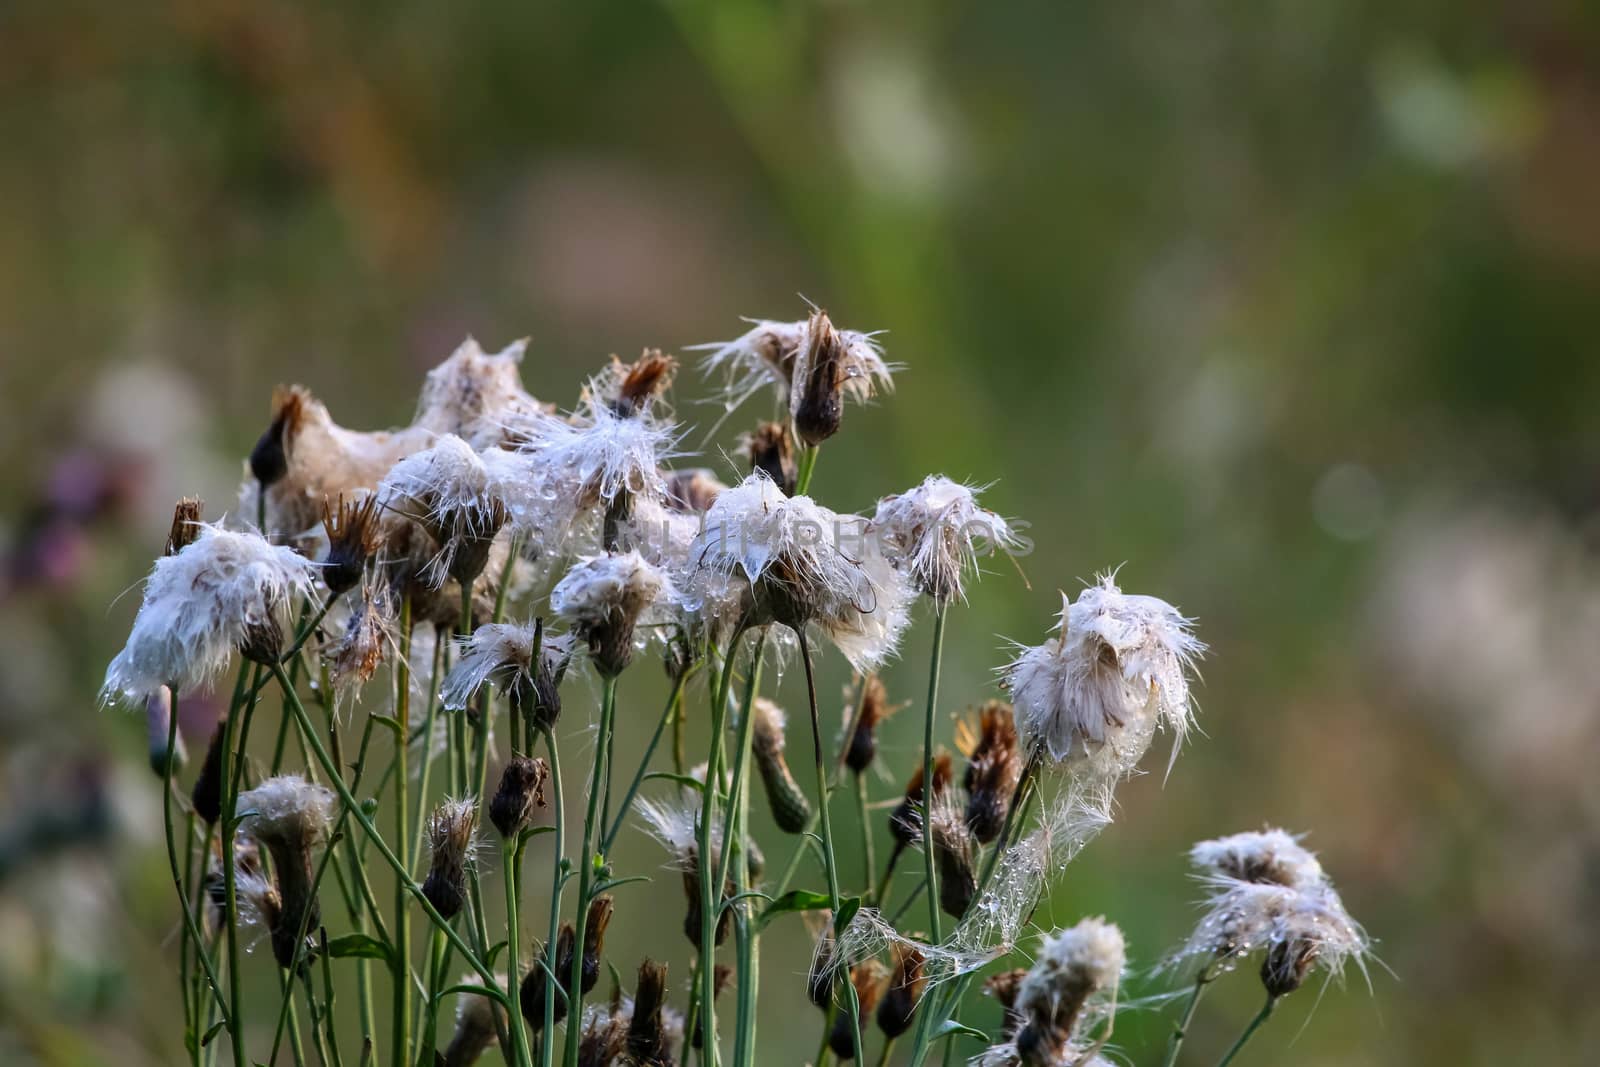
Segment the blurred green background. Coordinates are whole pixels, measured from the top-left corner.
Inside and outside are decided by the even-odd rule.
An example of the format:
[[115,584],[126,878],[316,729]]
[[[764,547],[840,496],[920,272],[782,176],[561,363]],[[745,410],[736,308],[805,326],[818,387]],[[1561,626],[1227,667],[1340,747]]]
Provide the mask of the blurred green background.
[[[490,347],[532,335],[523,377],[535,395],[567,406],[604,356],[732,337],[740,315],[799,318],[808,296],[846,326],[878,330],[905,371],[892,398],[848,417],[818,467],[818,496],[851,510],[937,471],[987,484],[991,506],[1033,523],[1027,585],[1002,564],[953,618],[944,692],[950,713],[991,694],[1004,638],[1040,641],[1064,591],[1119,563],[1123,587],[1179,603],[1208,642],[1199,737],[1165,782],[1154,772],[1123,788],[1118,822],[1069,869],[1037,921],[1045,926],[1103,912],[1125,926],[1135,967],[1154,965],[1195,916],[1182,851],[1195,839],[1272,823],[1307,832],[1391,972],[1293,999],[1247,1056],[1256,1064],[1575,1064],[1600,1058],[1592,960],[1600,947],[1600,436],[1594,429],[1600,386],[1600,11],[1584,3],[935,4],[313,4],[235,0],[130,5],[14,0],[0,8],[0,545],[0,1061],[19,1064],[171,1064],[181,1056],[174,927],[140,717],[96,710],[94,695],[179,493],[198,492],[223,513],[278,381],[305,382],[350,426],[407,422],[421,375],[470,331]],[[807,944],[797,924],[765,940],[762,1035],[775,1064],[809,1057],[820,1017],[798,999]],[[625,973],[646,950],[688,967],[672,878],[621,902],[609,953]],[[1206,1001],[1186,1061],[1208,1064],[1257,1005],[1258,987],[1242,973]],[[1130,1062],[1153,1063],[1168,1021],[1149,1007],[1121,1018],[1116,1041]],[[898,700],[921,696],[927,625],[886,676]],[[907,713],[885,735],[894,780],[910,765],[918,727]],[[679,415],[710,423],[697,373],[677,384]],[[580,744],[593,688],[577,682],[565,722]],[[627,713],[643,728],[660,706],[655,670]],[[759,409],[753,403],[704,448],[712,464]],[[650,871],[660,852],[634,840],[622,863]],[[822,671],[830,714],[845,672],[833,656]]]

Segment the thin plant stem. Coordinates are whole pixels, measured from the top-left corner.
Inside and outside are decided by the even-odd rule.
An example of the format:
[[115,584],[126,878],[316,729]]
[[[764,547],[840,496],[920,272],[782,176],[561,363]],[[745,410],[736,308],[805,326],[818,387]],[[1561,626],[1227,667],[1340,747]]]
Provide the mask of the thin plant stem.
[[[564,858],[564,818],[561,768],[555,739],[551,726],[540,726],[549,755],[550,777],[553,802],[554,850],[551,866],[553,872],[549,916],[549,927],[545,950],[547,961],[553,972],[554,950],[559,934],[560,903],[566,875]],[[551,975],[547,975],[540,1046],[542,1067],[552,1067],[554,1047],[554,1007],[557,982]],[[518,979],[512,974],[511,979],[513,983]]]
[[332,977],[330,958],[328,953],[326,931],[320,934],[321,947],[319,954],[325,994],[323,1016],[325,1021],[327,1046],[330,1053],[333,1067],[342,1067],[342,1057],[340,1053],[335,1026],[336,1015],[335,1006],[335,988]]
[[937,945],[941,939],[941,919],[935,851],[934,847],[931,814],[934,792],[934,749],[933,744],[947,605],[942,601],[936,601],[930,662],[928,695],[924,721],[922,800],[921,827],[923,843],[925,876],[928,888],[929,924],[932,943]]
[[700,881],[700,912],[699,1007],[703,1040],[703,1063],[715,1067],[720,1060],[715,1021],[715,938],[722,883],[722,873],[712,869],[712,846],[720,763],[725,729],[725,717],[734,658],[747,626],[741,618],[729,642],[712,706],[711,737],[698,831],[697,853]]
[[831,1055],[830,1040],[838,1009],[836,1003],[830,999],[829,1005],[825,1012],[822,1034],[817,1051],[811,1062],[818,1067],[824,1067]]
[[606,772],[606,755],[608,751],[615,708],[617,676],[608,674],[602,678],[602,700],[599,732],[595,741],[595,753],[579,861],[579,890],[575,923],[575,944],[579,950],[574,952],[568,990],[569,1008],[564,1057],[567,1067],[577,1067],[583,994],[581,987],[582,961],[587,917],[596,866],[596,855],[592,850],[595,843],[600,801]]
[[[396,739],[393,811],[394,811],[396,843],[403,849],[409,841],[409,775],[407,767],[408,747],[405,732],[409,730],[410,684],[408,661],[411,647],[412,627],[411,598],[408,594],[402,597],[399,622],[400,646],[395,665],[395,717],[405,728]],[[410,864],[396,882],[393,953],[392,1063],[397,1067],[410,1067],[411,991],[409,985],[409,944],[410,938],[409,903],[406,883],[410,881]]]
[[812,480],[820,451],[820,446],[803,446],[798,465],[795,495],[799,496],[806,495]]
[[1280,998],[1269,994],[1261,1008],[1246,1026],[1237,1039],[1217,1063],[1215,1067],[1227,1067],[1272,1014]]
[[[519,954],[520,929],[517,884],[517,873],[521,860],[522,846],[518,836],[502,839],[503,874],[507,920],[507,950],[508,996],[514,996],[520,971]],[[525,1067],[530,1063],[525,1024],[520,1009],[510,1012],[512,1050],[518,1067]]]
[[413,809],[413,832],[409,860],[413,867],[419,862],[426,823],[424,810],[428,799],[430,772],[433,761],[433,746],[432,741],[439,707],[437,697],[441,672],[440,668],[444,643],[436,637],[432,660],[429,697],[421,733],[422,748],[416,799]]
[[[839,925],[841,901],[829,809],[829,794],[811,653],[804,625],[796,628],[805,676],[814,744],[814,757],[825,864],[831,912],[835,935],[840,933]],[[862,1055],[858,996],[853,983],[847,979],[844,983],[851,1026],[851,1034],[855,1060],[859,1065]]]
[[877,1067],[887,1067],[894,1048],[896,1039],[892,1038],[886,1038],[884,1042],[883,1047],[877,1062]]
[[661,718],[630,784],[622,798],[615,817],[602,839],[600,850],[602,854],[609,854],[648,770],[650,762],[661,739],[669,719],[674,719],[681,711],[683,692],[688,673],[675,679]]
[[865,903],[870,905],[881,898],[874,893],[872,882],[876,867],[873,837],[868,808],[867,786],[864,774],[856,773],[854,777],[855,781],[855,793],[861,836],[864,867],[863,879],[867,886],[867,898]]
[[[748,772],[752,749],[753,727],[752,707],[760,684],[760,665],[767,635],[762,631],[754,647],[744,695],[739,714],[739,728],[730,794],[733,818],[728,820],[717,871],[733,870],[734,896],[742,898],[735,911],[738,989],[734,1057],[735,1067],[751,1067],[754,1061],[755,1009],[758,980],[757,936],[751,925],[747,907],[741,895],[749,889]],[[731,854],[735,837],[740,844],[736,863]],[[731,656],[724,669],[731,674],[734,665]]]
[[1199,1003],[1208,985],[1214,978],[1208,965],[1201,969],[1188,998],[1183,1012],[1172,1033],[1162,1067],[1172,1067],[1176,1062]]
[[[239,713],[229,714],[223,726],[224,794],[221,807],[221,861],[223,865],[225,896],[226,949],[228,962],[229,1008],[227,1015],[232,1021],[229,1030],[234,1061],[237,1065],[247,1063],[242,1021],[241,960],[238,943],[237,918],[237,883],[234,854],[235,821],[238,790],[238,775],[231,770],[243,764],[243,752],[234,753],[234,732]],[[241,710],[248,723],[252,700]]]

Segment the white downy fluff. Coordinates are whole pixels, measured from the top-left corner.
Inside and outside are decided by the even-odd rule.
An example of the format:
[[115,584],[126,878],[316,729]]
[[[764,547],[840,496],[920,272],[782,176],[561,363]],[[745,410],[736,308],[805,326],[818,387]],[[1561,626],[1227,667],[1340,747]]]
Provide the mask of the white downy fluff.
[[439,438],[431,447],[403,458],[387,473],[379,490],[383,507],[413,519],[426,528],[440,547],[423,572],[425,577],[436,589],[447,580],[453,559],[466,541],[492,538],[504,523],[507,511],[503,502],[491,492],[490,474],[483,461],[466,441],[450,433]]
[[[810,318],[792,322],[746,319],[753,326],[734,340],[689,346],[688,350],[706,352],[702,365],[707,375],[723,375],[725,407],[730,411],[769,385],[787,408],[798,357],[808,348]],[[893,391],[893,373],[899,367],[885,361],[875,333],[837,330],[846,353],[840,369],[844,394],[862,404],[878,393]]]
[[457,435],[478,450],[501,444],[507,423],[543,412],[544,406],[523,388],[519,368],[528,340],[516,340],[498,353],[486,353],[475,339],[469,337],[445,360],[428,373],[421,391],[415,425],[438,435]]
[[[536,675],[533,660],[536,627],[532,622],[523,624],[493,623],[479,626],[470,637],[460,642],[461,657],[440,685],[440,698],[444,708],[461,711],[484,684],[491,683],[506,692],[521,682],[532,683]],[[540,640],[540,658],[547,675],[558,677],[573,653],[573,640],[569,635],[553,633],[547,630]]]
[[1301,845],[1298,837],[1280,829],[1244,832],[1197,843],[1189,852],[1190,862],[1204,874],[1258,883],[1274,883],[1293,888],[1311,887],[1326,883],[1326,876],[1316,856]]
[[1024,648],[1013,662],[1002,669],[1005,686],[1011,691],[1019,733],[1026,750],[1042,747],[1053,762],[1102,782],[1112,782],[1132,771],[1147,750],[1159,725],[1171,729],[1175,736],[1174,757],[1193,719],[1187,674],[1206,646],[1192,635],[1192,621],[1157,597],[1123,594],[1108,575],[1081,592],[1076,602],[1064,597],[1055,637],[1038,646]]
[[1019,548],[1020,543],[1008,520],[976,504],[977,490],[936,474],[909,491],[880,499],[869,528],[876,536],[874,543],[895,566],[906,573],[917,590],[938,600],[965,599],[964,577],[977,571],[979,555]]
[[239,794],[236,808],[241,820],[241,828],[268,846],[294,851],[305,851],[326,840],[336,803],[334,794],[327,788],[312,783],[297,775],[281,775],[265,780],[253,789]]
[[140,704],[164,685],[171,685],[180,695],[205,685],[225,669],[235,649],[261,627],[289,628],[295,598],[311,596],[317,566],[288,548],[271,544],[255,532],[226,530],[216,525],[202,524],[197,539],[176,554],[158,559],[146,583],[143,599],[124,648],[109,664],[101,691],[102,701],[120,699]]

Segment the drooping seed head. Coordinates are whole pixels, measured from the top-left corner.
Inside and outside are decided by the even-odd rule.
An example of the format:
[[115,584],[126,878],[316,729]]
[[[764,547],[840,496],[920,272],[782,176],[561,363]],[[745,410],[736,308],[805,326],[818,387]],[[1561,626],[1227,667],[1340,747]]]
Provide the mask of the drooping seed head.
[[457,800],[445,799],[434,811],[429,821],[430,869],[421,887],[424,896],[440,915],[447,920],[459,913],[467,898],[467,868],[473,861],[476,847],[477,801],[469,797]]
[[1047,1067],[1056,1063],[1073,1038],[1091,998],[1103,990],[1115,988],[1125,965],[1125,946],[1121,930],[1102,919],[1085,919],[1075,926],[1044,937],[1034,963],[1018,989],[1015,1008],[1025,1021],[1016,1036],[1016,1048],[1023,1063],[1034,1067]]
[[[461,645],[461,656],[440,687],[442,705],[451,710],[463,710],[484,684],[492,684],[507,696],[513,708],[537,728],[553,727],[561,712],[560,687],[571,659],[574,644],[571,636],[551,634],[543,630],[542,618],[526,624],[491,623],[479,626]],[[537,665],[533,662],[536,648],[540,657]]]
[[336,505],[324,500],[323,521],[328,543],[327,553],[323,561],[321,576],[331,592],[337,595],[357,586],[362,580],[368,562],[377,551],[381,540],[376,495],[369,494],[346,501],[341,495]]

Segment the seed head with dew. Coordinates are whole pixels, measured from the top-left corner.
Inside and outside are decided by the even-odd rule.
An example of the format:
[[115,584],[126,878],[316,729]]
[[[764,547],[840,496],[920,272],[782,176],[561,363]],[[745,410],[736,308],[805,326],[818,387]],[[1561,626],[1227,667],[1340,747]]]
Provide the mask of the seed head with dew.
[[423,578],[436,589],[449,577],[465,584],[474,581],[487,565],[491,543],[509,518],[505,503],[490,492],[489,470],[475,451],[462,438],[447,433],[428,448],[401,459],[384,477],[379,496],[385,509],[411,519],[428,532],[438,550],[424,570]]
[[1010,522],[976,503],[979,491],[942,476],[930,476],[912,490],[880,499],[870,525],[878,546],[919,592],[941,603],[965,598],[964,580],[978,570],[979,556],[1018,549],[1023,545]]
[[[494,686],[507,697],[512,709],[540,728],[554,726],[561,712],[560,686],[572,657],[574,642],[570,635],[544,632],[541,619],[528,624],[492,623],[477,627],[471,636],[460,641],[460,658],[440,685],[441,705],[450,710],[464,710],[485,684]],[[537,646],[539,663],[533,662]]]
[[1013,699],[1018,732],[1026,752],[1041,751],[1054,763],[1089,779],[1111,783],[1131,772],[1147,750],[1158,727],[1165,726],[1175,735],[1174,757],[1193,719],[1188,673],[1205,647],[1192,633],[1192,623],[1173,606],[1155,597],[1124,594],[1107,574],[1072,601],[1064,596],[1055,637],[1038,646],[1025,648],[1001,672]]
[[[702,928],[701,878],[699,868],[698,830],[701,807],[697,793],[693,799],[682,805],[672,805],[646,798],[635,801],[635,808],[647,832],[665,848],[669,855],[669,869],[680,871],[687,905],[683,928],[686,937],[695,947],[699,947]],[[720,946],[726,938],[732,917],[731,910],[720,910],[713,940]],[[720,815],[710,828],[712,853],[721,853],[724,829]],[[736,888],[731,877],[724,877],[723,894],[731,894]]]
[[139,704],[166,684],[180,694],[203,687],[226,668],[235,649],[258,662],[275,662],[284,649],[284,636],[296,598],[310,598],[317,566],[288,548],[271,544],[255,532],[230,530],[203,524],[195,540],[176,554],[158,559],[145,585],[143,600],[124,648],[108,666],[101,693],[103,701],[120,699]]
[[1114,998],[1126,961],[1124,938],[1119,927],[1098,918],[1089,918],[1068,929],[1046,935],[1040,943],[1034,962],[1018,989],[1014,1010],[1024,1019],[1015,1037],[1015,1047],[1022,1063],[1034,1067],[1045,1067],[1062,1062],[1063,1053],[1093,1025],[1095,1011],[1113,1010],[1100,999],[1103,993]]
[[254,789],[238,795],[237,804],[241,830],[263,845],[272,858],[273,873],[281,905],[276,923],[270,927],[275,958],[282,967],[291,968],[304,947],[297,936],[301,931],[315,931],[320,921],[314,885],[313,852],[327,840],[335,804],[333,792],[296,775],[282,775],[265,780]]
[[852,542],[863,547],[865,519],[836,513],[805,497],[787,498],[764,473],[758,472],[721,494],[706,514],[704,530],[690,549],[687,584],[691,595],[724,587],[729,578],[741,583],[745,624],[755,626],[779,623],[797,631],[811,624],[829,638],[857,671],[869,671],[893,655],[908,621],[909,588],[875,553],[851,554],[846,550]]
[[627,667],[633,655],[636,627],[658,603],[665,606],[674,595],[669,579],[636,551],[585,558],[574,565],[550,593],[551,609],[572,627],[573,633],[588,645],[596,669],[604,676],[616,677]]
[[1327,878],[1316,856],[1300,844],[1300,837],[1279,829],[1269,828],[1261,831],[1249,831],[1197,843],[1189,852],[1190,862],[1204,875],[1233,879],[1245,882],[1282,885],[1292,888],[1308,888],[1323,884]]
[[373,583],[365,587],[360,602],[348,615],[341,635],[325,653],[329,659],[329,675],[338,697],[347,701],[354,698],[379,669],[397,650],[396,617],[392,595],[383,584]]

